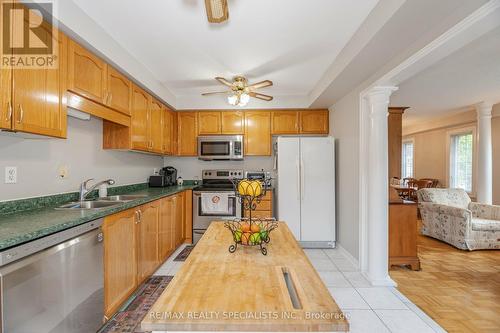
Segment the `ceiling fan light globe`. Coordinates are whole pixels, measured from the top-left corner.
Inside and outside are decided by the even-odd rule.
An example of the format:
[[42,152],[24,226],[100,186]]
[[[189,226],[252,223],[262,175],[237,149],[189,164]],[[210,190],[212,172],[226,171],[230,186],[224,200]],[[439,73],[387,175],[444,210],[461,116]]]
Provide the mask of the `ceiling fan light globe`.
[[229,95],[227,99],[227,100],[229,104],[234,106],[238,104],[238,96],[236,95]]
[[245,104],[243,105],[239,105],[241,106],[245,106],[250,100],[250,95],[246,93],[242,93],[240,96],[240,104]]

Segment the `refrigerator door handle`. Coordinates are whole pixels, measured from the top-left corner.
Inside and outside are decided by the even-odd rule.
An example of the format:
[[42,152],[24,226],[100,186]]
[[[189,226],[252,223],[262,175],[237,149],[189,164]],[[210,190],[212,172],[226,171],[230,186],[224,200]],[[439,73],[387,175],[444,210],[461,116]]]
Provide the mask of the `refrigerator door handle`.
[[301,173],[300,177],[301,185],[300,184],[301,190],[301,201],[304,201],[305,197],[305,189],[304,182],[305,170],[305,166],[302,156],[300,159],[300,169]]
[[301,200],[301,196],[300,194],[301,190],[300,186],[301,182],[301,179],[300,174],[301,176],[300,170],[300,166],[299,157],[297,157],[296,160],[296,174],[297,178],[296,185],[296,192],[297,200],[299,201]]

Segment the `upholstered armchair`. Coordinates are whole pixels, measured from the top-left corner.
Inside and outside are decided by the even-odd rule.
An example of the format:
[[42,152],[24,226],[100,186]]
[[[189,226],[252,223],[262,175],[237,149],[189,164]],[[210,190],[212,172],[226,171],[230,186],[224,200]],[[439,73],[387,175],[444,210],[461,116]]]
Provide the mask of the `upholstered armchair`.
[[447,189],[427,188],[417,191],[418,203],[423,222],[422,231],[423,234],[443,241],[463,250],[494,249],[500,249],[500,206],[486,205],[472,202],[466,192],[460,189]]

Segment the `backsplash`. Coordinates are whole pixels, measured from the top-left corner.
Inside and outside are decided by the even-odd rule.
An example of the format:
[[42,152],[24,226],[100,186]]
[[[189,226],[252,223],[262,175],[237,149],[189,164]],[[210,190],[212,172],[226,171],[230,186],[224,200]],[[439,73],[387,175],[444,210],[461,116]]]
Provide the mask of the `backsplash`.
[[[83,121],[68,117],[68,139],[41,138],[37,137],[23,138],[23,134],[0,133],[0,173],[3,177],[5,166],[17,166],[17,184],[5,184],[2,178],[0,182],[0,201],[19,199],[78,191],[79,184],[86,179],[93,178],[97,181],[113,177],[117,185],[140,183],[146,182],[148,176],[152,174],[154,168],[160,168],[163,164],[163,157],[124,151],[102,150],[102,120],[92,117],[90,121]],[[58,169],[62,166],[66,166],[68,170],[68,177],[63,179],[58,176]]]
[[263,169],[272,173],[273,179],[276,175],[273,169],[273,165],[274,157],[245,157],[245,159],[241,161],[202,161],[195,157],[164,157],[164,166],[174,166],[178,171],[177,176],[186,179],[201,179],[202,170],[209,169],[242,169],[245,171],[251,171],[255,170],[259,171]]

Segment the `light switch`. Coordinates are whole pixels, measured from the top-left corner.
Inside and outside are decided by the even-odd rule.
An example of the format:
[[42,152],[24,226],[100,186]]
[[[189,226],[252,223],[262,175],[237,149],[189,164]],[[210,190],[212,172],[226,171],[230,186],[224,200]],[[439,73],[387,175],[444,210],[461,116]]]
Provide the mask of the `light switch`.
[[8,184],[13,184],[17,183],[17,167],[10,166],[6,166],[8,167],[5,167],[5,183]]

